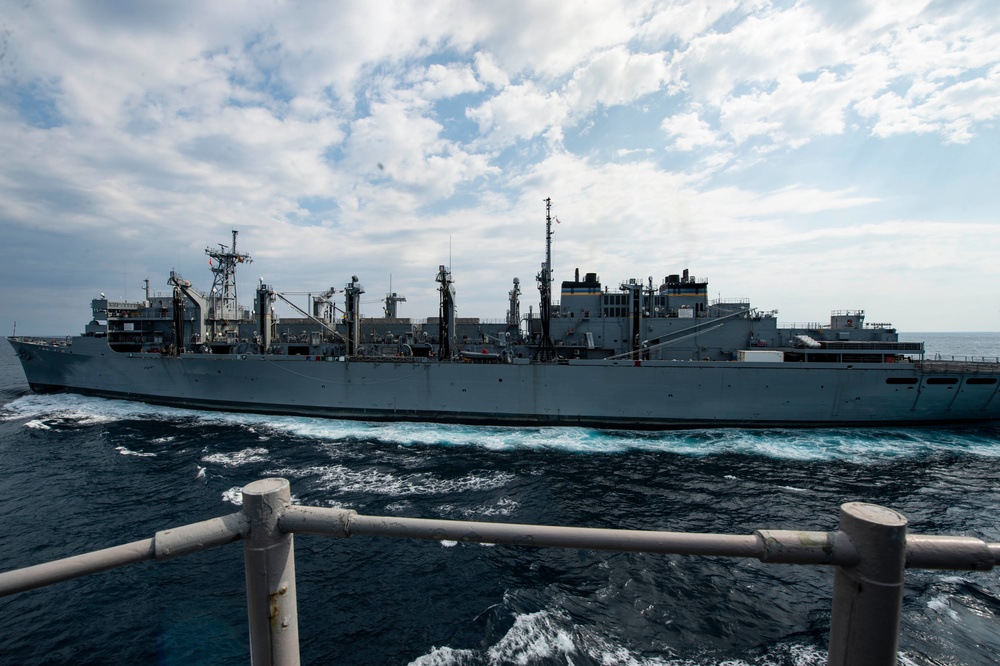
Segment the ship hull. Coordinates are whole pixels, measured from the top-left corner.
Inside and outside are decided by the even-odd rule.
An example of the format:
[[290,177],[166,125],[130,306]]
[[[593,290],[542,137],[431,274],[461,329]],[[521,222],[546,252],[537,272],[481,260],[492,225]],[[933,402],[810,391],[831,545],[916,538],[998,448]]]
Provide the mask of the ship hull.
[[556,363],[533,363],[520,359],[508,364],[454,363],[423,359],[347,360],[307,356],[186,354],[176,357],[155,354],[114,352],[100,339],[78,338],[69,346],[42,345],[11,340],[32,390],[69,392],[187,408],[369,420],[453,422],[473,424],[558,425],[630,429],[657,429],[703,427],[806,427],[839,425],[862,426],[980,422],[1000,419],[997,374],[961,372],[928,373],[909,363],[864,364],[798,363],[579,360]]

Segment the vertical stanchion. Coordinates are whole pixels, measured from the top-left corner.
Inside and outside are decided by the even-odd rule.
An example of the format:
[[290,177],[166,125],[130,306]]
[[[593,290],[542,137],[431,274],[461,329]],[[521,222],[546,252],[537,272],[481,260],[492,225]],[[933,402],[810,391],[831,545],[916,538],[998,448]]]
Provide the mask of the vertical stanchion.
[[828,662],[829,666],[894,665],[897,661],[906,549],[906,517],[892,510],[867,503],[853,502],[841,505],[840,530],[851,539],[860,556],[860,563],[852,567],[837,566],[835,573]]
[[291,502],[289,481],[282,478],[269,478],[253,482],[243,488],[243,511],[250,524],[249,536],[244,540],[248,615],[250,634],[251,661],[254,666],[276,665],[275,666],[299,665],[298,628],[296,596],[293,535],[280,532],[278,519]]

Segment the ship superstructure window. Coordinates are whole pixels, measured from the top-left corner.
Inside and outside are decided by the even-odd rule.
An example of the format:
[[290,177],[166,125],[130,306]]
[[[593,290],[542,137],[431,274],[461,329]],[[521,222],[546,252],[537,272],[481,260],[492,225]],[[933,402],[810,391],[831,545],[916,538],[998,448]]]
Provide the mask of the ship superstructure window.
[[608,293],[603,296],[602,308],[604,317],[621,318],[628,316],[627,300],[628,295],[624,293]]
[[958,378],[950,377],[933,377],[927,379],[926,383],[929,385],[953,385],[958,383]]
[[885,380],[885,384],[897,384],[910,385],[918,383],[918,379],[911,377],[890,377]]
[[974,377],[966,379],[966,384],[973,385],[992,385],[997,383],[998,379],[994,377]]

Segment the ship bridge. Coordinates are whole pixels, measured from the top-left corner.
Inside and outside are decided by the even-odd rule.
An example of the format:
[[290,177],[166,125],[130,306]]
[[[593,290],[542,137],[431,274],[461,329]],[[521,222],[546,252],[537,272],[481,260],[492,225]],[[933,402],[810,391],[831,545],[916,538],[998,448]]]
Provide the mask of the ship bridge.
[[708,280],[698,280],[685,269],[682,274],[673,274],[666,276],[658,287],[654,288],[651,277],[645,285],[642,280],[631,279],[624,283],[614,293],[603,288],[597,273],[587,273],[582,281],[577,268],[574,280],[561,282],[561,300],[556,314],[563,317],[585,317],[628,318],[637,308],[643,313],[643,317],[671,317],[692,318],[701,316],[708,311]]

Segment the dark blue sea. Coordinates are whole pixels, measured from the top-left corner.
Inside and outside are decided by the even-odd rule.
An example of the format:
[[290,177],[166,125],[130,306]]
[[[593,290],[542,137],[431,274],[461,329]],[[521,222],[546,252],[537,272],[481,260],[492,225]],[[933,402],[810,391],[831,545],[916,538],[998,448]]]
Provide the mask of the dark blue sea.
[[[155,531],[237,511],[241,486],[265,476],[287,476],[297,503],[351,508],[365,514],[745,534],[759,528],[835,530],[839,504],[855,500],[877,503],[905,513],[912,533],[969,535],[1000,543],[1000,427],[786,430],[700,430],[648,433],[561,428],[515,428],[384,424],[187,411],[67,395],[43,396],[29,394],[16,358],[5,344],[0,351],[0,571],[150,537]],[[301,534],[295,540],[302,659],[312,664],[448,666],[485,665],[797,665],[825,663],[833,574],[830,568],[762,564],[754,560],[646,555],[367,538],[336,539]],[[140,564],[0,599],[0,664],[248,664],[249,654],[241,545],[231,545],[168,562]],[[907,576],[900,647],[902,664],[992,664],[1000,661],[1000,583],[997,573],[910,571]],[[1000,356],[1000,334],[926,334],[929,352],[967,356]]]

